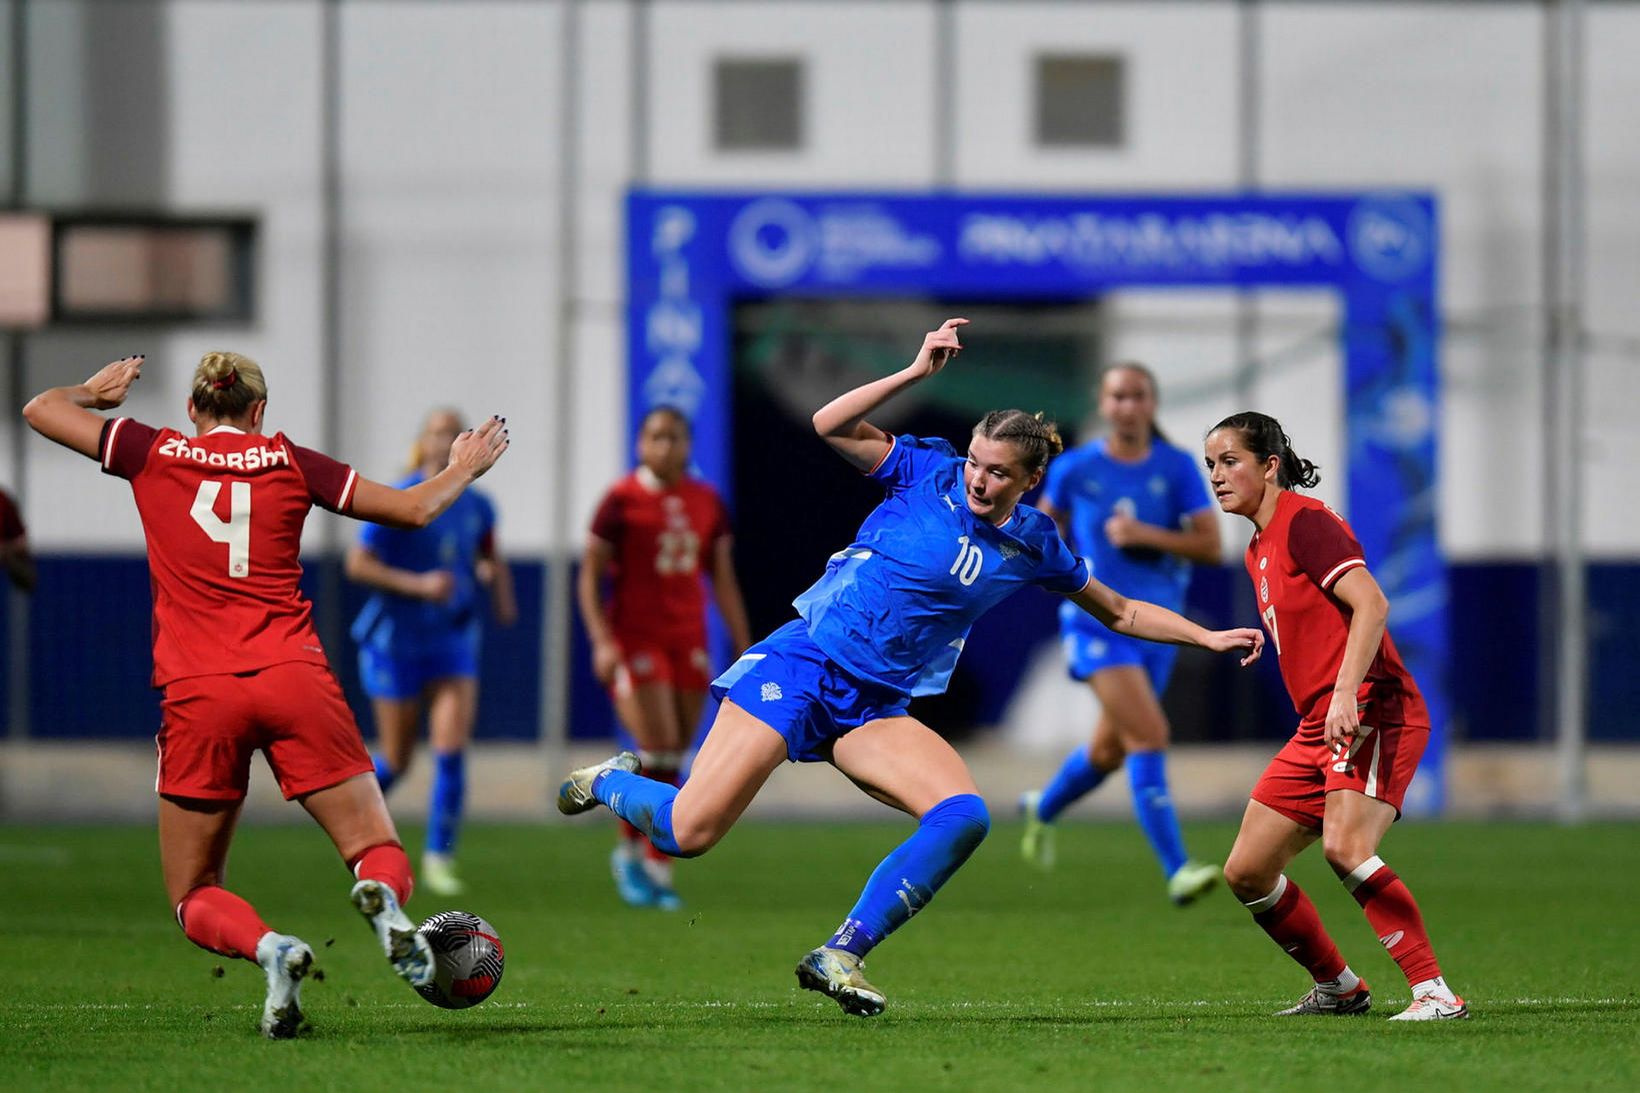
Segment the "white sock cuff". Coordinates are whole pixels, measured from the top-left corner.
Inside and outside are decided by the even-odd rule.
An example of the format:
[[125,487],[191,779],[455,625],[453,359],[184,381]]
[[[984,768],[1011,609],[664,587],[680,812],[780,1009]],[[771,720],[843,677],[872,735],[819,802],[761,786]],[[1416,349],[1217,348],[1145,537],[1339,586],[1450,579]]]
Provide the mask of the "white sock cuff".
[[1271,909],[1277,904],[1287,889],[1289,881],[1283,873],[1271,892],[1256,900],[1242,904],[1253,914],[1258,914]]
[[685,753],[679,750],[640,750],[639,755],[640,763],[645,770],[652,769],[679,770]]
[[1386,866],[1380,856],[1373,855],[1342,879],[1343,884],[1347,891],[1353,894],[1357,888],[1379,870]]

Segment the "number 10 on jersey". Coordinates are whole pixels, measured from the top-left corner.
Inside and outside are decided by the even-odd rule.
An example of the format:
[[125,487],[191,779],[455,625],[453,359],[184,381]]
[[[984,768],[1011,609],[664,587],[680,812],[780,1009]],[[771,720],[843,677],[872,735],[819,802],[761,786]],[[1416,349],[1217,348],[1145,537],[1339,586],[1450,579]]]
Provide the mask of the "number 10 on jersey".
[[956,558],[948,572],[952,575],[956,575],[963,586],[971,586],[980,574],[984,561],[983,553],[978,545],[971,543],[968,536],[961,536],[958,540],[960,548]]

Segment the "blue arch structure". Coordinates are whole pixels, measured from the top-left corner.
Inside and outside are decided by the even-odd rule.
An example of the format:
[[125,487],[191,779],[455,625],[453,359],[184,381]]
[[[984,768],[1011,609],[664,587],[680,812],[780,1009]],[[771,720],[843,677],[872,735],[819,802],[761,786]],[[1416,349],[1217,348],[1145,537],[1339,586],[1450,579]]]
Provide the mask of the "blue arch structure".
[[1347,513],[1393,606],[1395,638],[1429,702],[1435,730],[1408,802],[1409,811],[1438,812],[1444,803],[1444,741],[1449,709],[1447,681],[1447,575],[1436,532],[1437,308],[1437,223],[1434,196],[1416,192],[1091,196],[636,191],[627,201],[630,429],[659,402],[681,406],[696,419],[696,459],[705,475],[720,484],[730,482],[730,310],[736,297],[786,294],[859,297],[944,295],[994,299],[1087,297],[1135,287],[1317,287],[1335,290],[1342,299],[1346,403]]

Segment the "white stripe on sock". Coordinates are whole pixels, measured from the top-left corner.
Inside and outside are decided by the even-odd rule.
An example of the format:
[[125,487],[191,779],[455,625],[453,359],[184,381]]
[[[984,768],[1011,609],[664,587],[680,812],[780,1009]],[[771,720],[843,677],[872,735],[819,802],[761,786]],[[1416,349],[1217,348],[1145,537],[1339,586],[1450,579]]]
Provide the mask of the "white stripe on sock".
[[1280,899],[1288,887],[1288,880],[1283,873],[1279,878],[1273,890],[1265,896],[1253,901],[1244,903],[1245,907],[1253,914],[1258,914],[1273,908]]
[[1341,880],[1347,891],[1353,894],[1359,886],[1385,865],[1380,856],[1373,855]]

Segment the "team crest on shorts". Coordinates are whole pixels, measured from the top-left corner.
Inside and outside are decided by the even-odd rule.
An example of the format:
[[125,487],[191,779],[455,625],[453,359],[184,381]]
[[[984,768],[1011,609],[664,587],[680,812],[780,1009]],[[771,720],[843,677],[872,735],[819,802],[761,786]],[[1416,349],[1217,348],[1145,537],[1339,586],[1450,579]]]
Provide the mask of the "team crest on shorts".
[[765,702],[776,701],[783,698],[783,693],[778,683],[772,682],[767,682],[762,684],[760,692],[761,700]]

